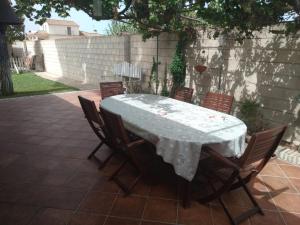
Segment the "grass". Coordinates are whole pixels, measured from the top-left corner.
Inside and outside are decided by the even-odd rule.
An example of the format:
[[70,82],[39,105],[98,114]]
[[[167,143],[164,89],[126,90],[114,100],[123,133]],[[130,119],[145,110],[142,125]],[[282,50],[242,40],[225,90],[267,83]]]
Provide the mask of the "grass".
[[16,74],[12,74],[12,78],[14,87],[14,94],[9,96],[0,96],[0,98],[4,98],[19,97],[24,96],[41,95],[45,94],[61,92],[72,91],[78,90],[79,89],[73,87],[67,86],[61,83],[42,78],[38,76],[33,73],[27,72],[29,73]]

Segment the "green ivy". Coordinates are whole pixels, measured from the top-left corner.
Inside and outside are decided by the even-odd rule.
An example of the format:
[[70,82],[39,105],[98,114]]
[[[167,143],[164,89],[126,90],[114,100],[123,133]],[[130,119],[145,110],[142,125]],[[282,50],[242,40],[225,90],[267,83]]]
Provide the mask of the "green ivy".
[[158,74],[157,68],[158,70],[158,65],[160,65],[160,62],[155,60],[155,57],[153,57],[153,62],[151,70],[149,85],[149,89],[153,88],[152,87],[152,82],[155,82],[155,94],[159,93],[158,92],[159,82],[160,84]]
[[177,44],[175,54],[173,57],[172,62],[170,66],[170,71],[172,75],[173,86],[172,87],[172,95],[176,89],[180,87],[184,86],[185,82],[186,72],[186,64],[184,52],[185,47],[187,40],[186,35],[185,37],[184,33],[180,33],[179,38],[179,40]]
[[162,86],[161,95],[164,96],[169,97],[170,94],[168,90],[167,83],[167,64],[165,64],[164,77]]

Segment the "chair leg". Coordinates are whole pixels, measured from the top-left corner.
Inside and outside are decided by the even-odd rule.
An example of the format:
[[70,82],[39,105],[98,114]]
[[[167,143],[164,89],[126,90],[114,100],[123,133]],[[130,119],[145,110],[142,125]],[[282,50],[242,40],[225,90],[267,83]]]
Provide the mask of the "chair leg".
[[251,216],[255,215],[257,213],[261,213],[259,214],[264,215],[263,211],[262,210],[252,195],[250,191],[243,180],[239,175],[238,178],[238,182],[245,191],[251,201],[254,206],[254,207],[244,212],[235,218],[233,219],[230,214],[229,215],[225,206],[225,209],[223,205],[223,207],[226,213],[233,225],[235,225],[239,224]]
[[[121,188],[124,193],[124,196],[126,196],[130,194],[132,190],[133,189],[144,174],[137,166],[134,162],[129,159],[131,158],[127,158],[114,172],[109,178],[109,180],[111,180],[115,181],[117,185]],[[138,174],[134,181],[131,183],[129,187],[124,184],[119,180],[117,176],[121,170],[127,163],[129,163],[137,170]]]
[[115,154],[115,152],[112,152],[105,160],[101,162],[99,167],[97,168],[100,170],[106,165]]
[[229,211],[226,206],[221,197],[219,197],[218,200],[222,206],[224,210],[232,225],[236,225],[239,223],[236,223],[235,219],[232,217]]
[[130,161],[127,159],[113,172],[113,173],[109,178],[109,180],[111,180],[115,178],[123,167]]
[[183,201],[182,199],[183,208],[190,208],[191,206],[191,182],[188,181],[182,178],[182,187],[183,185],[182,197]]
[[243,181],[241,177],[239,175],[238,179],[242,186],[248,196],[252,203],[261,215],[265,215],[264,214],[262,210],[257,202],[251,193],[247,186]]
[[88,157],[88,159],[89,159],[93,158],[91,157],[94,156],[95,153],[100,149],[104,142],[102,140],[90,154]]

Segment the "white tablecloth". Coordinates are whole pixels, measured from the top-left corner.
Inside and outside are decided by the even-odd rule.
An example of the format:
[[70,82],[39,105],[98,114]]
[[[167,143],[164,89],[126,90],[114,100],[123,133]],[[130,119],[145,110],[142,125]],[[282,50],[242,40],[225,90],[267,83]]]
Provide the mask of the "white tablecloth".
[[186,179],[191,181],[195,175],[200,157],[202,145],[208,144],[225,156],[239,156],[243,153],[245,136],[247,128],[243,122],[235,117],[222,113],[195,105],[173,99],[160,96],[145,94],[128,94],[126,95],[119,95],[107,98],[101,102],[101,106],[106,109],[122,116],[126,128],[152,143],[156,146],[157,154],[161,155],[164,161],[173,165],[176,173]]

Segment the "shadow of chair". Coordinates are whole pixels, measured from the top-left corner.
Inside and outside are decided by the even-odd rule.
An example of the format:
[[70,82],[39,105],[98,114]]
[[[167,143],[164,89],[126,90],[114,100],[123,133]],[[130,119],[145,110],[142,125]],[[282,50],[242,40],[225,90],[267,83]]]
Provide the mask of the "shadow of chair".
[[[249,217],[257,213],[264,215],[262,210],[251,193],[246,184],[250,182],[253,178],[257,176],[271,158],[280,142],[287,127],[285,126],[281,126],[279,127],[256,133],[252,136],[244,153],[240,158],[226,158],[224,157],[214,150],[208,147],[204,149],[208,157],[199,162],[199,170],[195,180],[206,180],[209,187],[210,187],[206,193],[197,200],[202,203],[210,202],[216,199],[222,206],[232,225],[237,225]],[[222,199],[223,194],[238,188],[242,188],[250,199],[253,206],[251,209],[242,213],[238,216],[234,218],[229,211]]]

